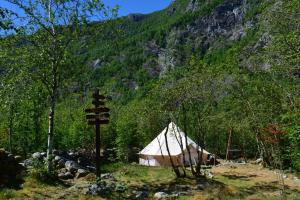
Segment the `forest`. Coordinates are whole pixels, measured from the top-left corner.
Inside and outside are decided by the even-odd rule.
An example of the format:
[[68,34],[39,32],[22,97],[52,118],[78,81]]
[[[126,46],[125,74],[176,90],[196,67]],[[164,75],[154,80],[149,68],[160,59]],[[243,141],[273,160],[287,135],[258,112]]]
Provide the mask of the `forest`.
[[139,163],[139,152],[148,144],[171,122],[176,123],[184,133],[201,147],[214,155],[217,160],[224,160],[228,152],[229,137],[232,149],[239,149],[245,162],[261,159],[264,167],[299,175],[300,169],[300,0],[281,1],[277,0],[176,0],[163,10],[148,14],[132,14],[118,18],[118,7],[108,7],[100,0],[83,1],[27,0],[4,0],[21,9],[23,14],[17,13],[0,2],[0,147],[25,160],[37,152],[45,152],[47,159],[45,173],[49,174],[53,169],[54,152],[84,152],[87,157],[95,158],[95,129],[87,123],[85,109],[92,107],[92,95],[96,87],[106,97],[105,106],[110,109],[109,124],[101,126],[101,160],[104,170],[110,171],[118,166],[128,166],[127,173],[153,173],[145,169],[132,169],[131,163]]

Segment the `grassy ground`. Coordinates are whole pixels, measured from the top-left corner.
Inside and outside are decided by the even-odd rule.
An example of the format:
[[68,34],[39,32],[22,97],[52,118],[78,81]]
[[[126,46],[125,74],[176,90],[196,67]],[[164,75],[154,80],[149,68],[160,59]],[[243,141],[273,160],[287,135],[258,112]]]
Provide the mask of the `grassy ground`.
[[[271,200],[282,199],[280,195],[281,187],[278,183],[277,175],[272,171],[257,165],[248,164],[244,165],[233,165],[228,164],[212,168],[214,178],[207,181],[210,185],[203,191],[195,190],[192,195],[181,196],[177,199],[182,200],[227,199],[266,200]],[[192,188],[201,182],[207,182],[204,180],[197,180],[190,178],[186,178],[176,179],[170,168],[164,168],[156,167],[152,168],[134,165],[113,164],[115,165],[104,166],[102,171],[113,173],[117,180],[126,184],[130,188],[140,187],[145,184],[149,186],[152,192],[169,188],[172,192],[172,188],[177,185],[187,185]],[[99,197],[83,196],[78,190],[71,186],[79,186],[95,181],[95,176],[91,175],[85,178],[65,183],[60,182],[47,184],[30,177],[26,177],[22,189],[17,190],[13,189],[0,189],[0,200],[13,199],[79,199],[83,200],[92,199],[103,199]],[[294,181],[291,174],[285,181],[286,199],[300,199],[300,185]],[[119,196],[115,196],[110,199],[124,199]]]

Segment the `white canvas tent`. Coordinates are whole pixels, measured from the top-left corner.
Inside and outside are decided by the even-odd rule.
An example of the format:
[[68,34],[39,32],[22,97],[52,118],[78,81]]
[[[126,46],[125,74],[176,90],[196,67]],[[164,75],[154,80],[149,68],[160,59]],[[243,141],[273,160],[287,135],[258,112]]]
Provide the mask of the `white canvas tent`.
[[[185,133],[181,131],[179,127],[175,123],[171,122],[156,138],[141,151],[139,153],[139,164],[149,166],[170,166],[171,164],[169,155],[167,149],[166,143],[168,143],[171,158],[176,166],[185,164],[183,163],[189,164],[189,159],[186,146]],[[202,149],[193,141],[187,136],[187,143],[191,153],[192,164],[198,163],[198,158],[201,153]],[[210,153],[203,149],[202,159],[205,164],[210,154]],[[166,137],[165,136],[166,130],[167,132]],[[167,142],[166,140],[167,136]]]

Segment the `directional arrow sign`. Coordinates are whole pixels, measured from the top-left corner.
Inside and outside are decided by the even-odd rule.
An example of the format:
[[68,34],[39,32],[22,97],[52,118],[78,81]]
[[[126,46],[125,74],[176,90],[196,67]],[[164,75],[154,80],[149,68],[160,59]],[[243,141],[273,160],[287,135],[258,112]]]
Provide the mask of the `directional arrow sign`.
[[99,99],[104,100],[105,98],[106,97],[97,93],[94,93],[93,96],[95,99]]
[[86,109],[85,112],[88,113],[99,113],[108,112],[111,110],[105,107],[99,107],[101,108],[96,108]]
[[102,120],[92,121],[88,121],[88,124],[91,125],[104,124],[108,124],[109,122],[109,120],[107,119],[100,119]]
[[98,106],[102,105],[102,107],[105,103],[106,102],[95,100],[94,101],[93,99],[92,104]]
[[110,114],[108,113],[102,113],[100,114],[92,114],[86,115],[86,119],[94,119],[109,118],[110,116]]

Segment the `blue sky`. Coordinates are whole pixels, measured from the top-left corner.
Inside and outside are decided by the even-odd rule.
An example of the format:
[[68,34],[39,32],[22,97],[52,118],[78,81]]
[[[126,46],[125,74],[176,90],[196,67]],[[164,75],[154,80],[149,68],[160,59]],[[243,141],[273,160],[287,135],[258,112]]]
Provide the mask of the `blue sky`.
[[145,13],[143,14],[149,13],[166,8],[171,2],[173,0],[104,0],[107,6],[108,5],[112,6],[117,4],[120,5],[119,15],[122,16],[126,15],[130,13]]
[[[106,5],[111,6],[120,5],[119,14],[119,16],[123,16],[127,15],[131,13],[141,13],[145,14],[149,13],[166,8],[171,2],[173,0],[103,0]],[[10,7],[11,9],[11,5],[9,5],[2,0],[0,0],[0,6]]]

